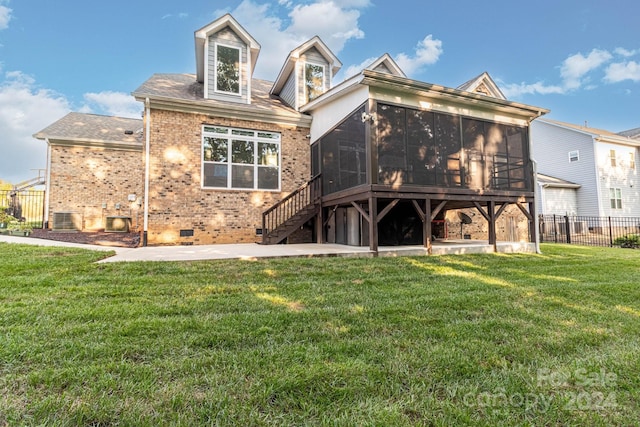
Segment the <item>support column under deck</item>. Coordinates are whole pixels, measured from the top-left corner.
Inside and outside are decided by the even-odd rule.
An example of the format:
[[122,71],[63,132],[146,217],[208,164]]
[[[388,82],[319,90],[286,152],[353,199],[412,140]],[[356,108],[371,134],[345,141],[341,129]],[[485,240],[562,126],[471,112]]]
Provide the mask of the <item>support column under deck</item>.
[[425,201],[425,211],[423,228],[424,232],[424,238],[425,246],[429,255],[433,254],[432,253],[432,234],[433,236],[432,227],[432,219],[431,201],[428,197]]
[[377,198],[373,197],[369,197],[369,243],[370,249],[377,257],[378,251],[378,223],[377,202]]
[[490,245],[493,245],[494,252],[497,252],[497,247],[496,224],[495,201],[489,201],[487,205],[488,211],[489,222],[488,226],[489,230],[488,229],[489,234],[488,239]]

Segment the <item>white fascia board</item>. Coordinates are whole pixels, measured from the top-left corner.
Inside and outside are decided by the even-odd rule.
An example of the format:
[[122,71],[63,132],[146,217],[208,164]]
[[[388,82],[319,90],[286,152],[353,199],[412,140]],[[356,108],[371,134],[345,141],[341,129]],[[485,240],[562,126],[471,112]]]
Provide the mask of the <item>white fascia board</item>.
[[610,143],[618,145],[622,145],[636,147],[640,147],[640,140],[634,140],[634,139],[621,136],[620,137],[608,136],[599,136],[594,138],[595,141],[605,143]]
[[332,102],[337,97],[341,97],[357,88],[358,84],[362,81],[362,74],[358,74],[342,82],[321,95],[317,98],[301,107],[299,112],[305,112],[312,111],[323,106],[327,103]]

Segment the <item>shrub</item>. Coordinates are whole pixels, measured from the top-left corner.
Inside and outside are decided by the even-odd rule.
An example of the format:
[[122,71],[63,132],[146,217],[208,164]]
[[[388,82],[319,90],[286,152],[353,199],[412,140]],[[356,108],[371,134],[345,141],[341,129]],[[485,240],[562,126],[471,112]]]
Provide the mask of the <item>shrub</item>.
[[613,243],[617,246],[624,248],[631,248],[633,249],[640,248],[640,235],[634,234],[631,234],[616,238]]

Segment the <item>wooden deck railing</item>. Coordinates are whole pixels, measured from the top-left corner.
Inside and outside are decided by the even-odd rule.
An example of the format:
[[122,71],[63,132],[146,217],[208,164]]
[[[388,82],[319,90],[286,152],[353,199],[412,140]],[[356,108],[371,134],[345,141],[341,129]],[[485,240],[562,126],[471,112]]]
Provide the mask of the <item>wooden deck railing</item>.
[[284,224],[302,210],[318,203],[321,198],[321,184],[320,175],[317,175],[281,200],[263,213],[262,229],[263,235],[263,239],[272,231]]

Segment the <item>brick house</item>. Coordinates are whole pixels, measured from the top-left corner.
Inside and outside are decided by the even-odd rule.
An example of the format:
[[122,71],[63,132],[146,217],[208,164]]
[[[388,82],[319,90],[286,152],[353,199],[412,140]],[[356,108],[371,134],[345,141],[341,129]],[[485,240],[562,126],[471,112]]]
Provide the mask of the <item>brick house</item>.
[[430,249],[433,236],[446,238],[442,228],[458,226],[460,209],[476,218],[471,238],[483,238],[495,245],[507,215],[524,224],[523,235],[513,239],[535,242],[533,163],[530,157],[529,124],[548,110],[506,100],[487,72],[454,89],[409,79],[387,53],[353,77],[334,85],[333,79],[342,64],[318,36],[291,51],[274,83],[251,77],[260,52],[260,45],[232,16],[227,14],[195,32],[196,74],[155,74],[132,93],[144,105],[143,120],[135,120],[71,114],[35,135],[49,144],[47,215],[50,227],[57,228],[56,214],[75,213],[77,229],[107,228],[107,220],[124,219],[143,234],[144,245],[246,242],[274,243],[299,241],[330,242],[368,246],[375,251],[381,245],[421,244]]

